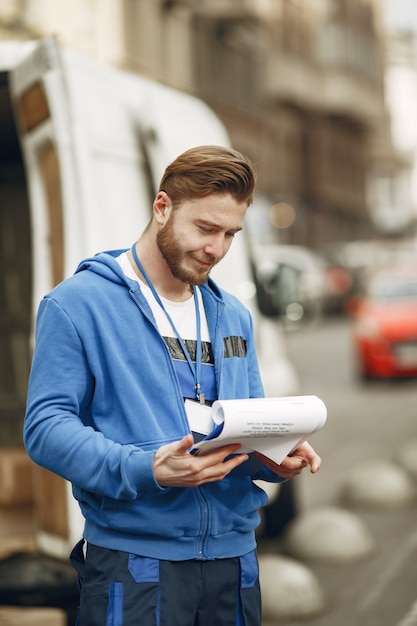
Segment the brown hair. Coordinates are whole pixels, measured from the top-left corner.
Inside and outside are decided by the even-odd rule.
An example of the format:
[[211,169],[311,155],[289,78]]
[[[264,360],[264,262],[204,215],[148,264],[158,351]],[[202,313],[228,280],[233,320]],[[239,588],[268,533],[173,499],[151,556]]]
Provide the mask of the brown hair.
[[189,149],[177,157],[166,169],[160,183],[159,191],[164,191],[171,199],[174,207],[186,200],[203,197],[213,193],[228,193],[236,200],[240,202],[246,202],[248,206],[252,201],[256,180],[256,176],[253,166],[249,160],[236,150],[217,146],[200,146]]

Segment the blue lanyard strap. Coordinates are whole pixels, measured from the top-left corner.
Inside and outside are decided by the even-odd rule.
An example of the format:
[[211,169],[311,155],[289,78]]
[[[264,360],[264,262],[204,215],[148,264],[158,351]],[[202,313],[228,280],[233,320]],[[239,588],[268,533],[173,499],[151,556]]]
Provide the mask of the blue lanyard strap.
[[194,365],[188,350],[172,319],[162,302],[160,297],[151,281],[138,257],[134,243],[131,249],[132,255],[136,264],[144,277],[155,299],[164,312],[176,335],[194,377],[195,383],[195,390],[197,398],[204,404],[204,394],[202,393],[200,381],[201,377],[202,345],[201,347],[201,322],[197,291],[196,287],[192,285],[195,306],[196,318],[196,332],[197,336],[196,345],[196,360]]

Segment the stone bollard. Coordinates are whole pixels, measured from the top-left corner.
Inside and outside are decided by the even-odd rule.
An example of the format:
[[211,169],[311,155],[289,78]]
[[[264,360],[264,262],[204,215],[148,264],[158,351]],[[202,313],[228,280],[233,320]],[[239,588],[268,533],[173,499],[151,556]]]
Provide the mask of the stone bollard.
[[417,491],[412,479],[406,471],[395,463],[385,460],[371,460],[360,465],[351,470],[342,487],[341,494],[342,500],[350,505],[369,506],[384,508],[394,508],[400,506],[408,506],[416,502]]
[[264,620],[275,620],[281,618],[303,618],[320,614],[324,611],[326,604],[320,585],[311,570],[304,565],[288,557],[267,554],[259,556],[259,563],[260,581],[262,592],[262,616]]
[[397,452],[396,457],[397,461],[401,467],[405,469],[414,480],[417,481],[417,439],[411,439],[402,445]]
[[375,552],[375,545],[374,538],[357,515],[337,507],[328,506],[311,510],[299,515],[288,527],[284,539],[284,548],[291,556],[305,560],[333,563],[353,562],[367,557]]

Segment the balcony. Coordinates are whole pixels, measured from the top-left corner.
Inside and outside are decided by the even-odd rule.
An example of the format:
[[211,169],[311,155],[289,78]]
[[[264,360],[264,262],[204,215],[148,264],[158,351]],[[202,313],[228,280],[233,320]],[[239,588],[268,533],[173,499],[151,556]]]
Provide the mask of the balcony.
[[384,113],[384,107],[382,91],[373,83],[350,71],[338,69],[307,61],[303,58],[279,52],[266,59],[265,70],[264,93],[267,97],[276,101],[290,103],[300,108],[313,111],[323,115],[329,115],[350,118],[361,124],[372,127],[380,123]]
[[265,19],[270,19],[275,11],[276,0],[197,0],[194,6],[194,13],[199,16],[212,20],[226,20],[230,19],[234,20],[239,19],[239,20],[252,18]]

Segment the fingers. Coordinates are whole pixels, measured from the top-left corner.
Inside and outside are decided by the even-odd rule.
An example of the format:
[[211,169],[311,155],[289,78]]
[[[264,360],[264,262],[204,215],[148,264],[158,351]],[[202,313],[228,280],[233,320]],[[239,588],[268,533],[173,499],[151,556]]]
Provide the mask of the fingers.
[[307,466],[307,462],[303,459],[298,457],[287,457],[283,460],[281,464],[277,464],[270,459],[258,453],[257,454],[258,457],[265,466],[272,471],[283,478],[289,479],[301,473],[306,466]]
[[178,448],[178,454],[185,454],[192,447],[194,443],[194,439],[192,434],[187,434],[189,435],[184,436],[181,440],[172,444],[169,444],[174,448],[172,449]]
[[237,454],[240,444],[234,444],[222,447],[203,455],[194,456],[195,461],[194,470],[196,471],[195,478],[199,484],[206,482],[212,482],[223,479],[226,476],[234,469],[243,463],[249,458],[247,454]]
[[[155,452],[153,467],[155,479],[163,487],[195,487],[205,483],[221,480],[237,467],[248,459],[248,454],[239,454],[239,444],[231,444],[211,451],[203,455],[194,455],[189,452],[194,442],[192,434],[188,434],[178,441],[161,447]],[[304,442],[289,456],[284,459],[281,464],[277,464],[270,459],[259,453],[257,455],[266,467],[281,477],[289,479],[301,473],[306,467],[310,465],[310,472],[314,474],[320,469],[321,459],[308,442]]]
[[309,443],[306,441],[294,451],[292,456],[300,457],[304,459],[310,467],[310,473],[316,473],[320,468],[322,461],[320,457]]
[[293,456],[289,456],[284,459],[280,465],[280,467],[284,467],[290,471],[294,471],[299,473],[308,466],[308,461],[302,457],[297,455]]
[[315,454],[313,459],[311,460],[310,465],[310,472],[314,474],[314,473],[318,472],[321,466],[322,460],[319,456],[320,455]]
[[[161,487],[195,487],[207,482],[213,482],[222,479],[236,467],[248,459],[248,454],[238,455],[233,454],[240,448],[239,444],[233,444],[219,448],[205,455],[199,456],[190,454],[189,450],[193,444],[193,438],[190,433],[179,441],[163,446],[156,451],[153,461],[153,469],[155,478]],[[224,460],[231,455],[233,455],[229,460]]]
[[270,459],[259,453],[255,453],[265,466],[272,471],[282,477],[288,479],[300,474],[306,467],[310,466],[310,472],[315,473],[320,469],[321,463],[321,459],[308,442],[304,442],[289,456],[285,457],[281,464],[276,464]]
[[[199,468],[195,467],[196,472],[194,475],[194,486],[198,486],[205,483],[221,480],[227,476],[230,472],[248,459],[248,454],[243,454],[241,455],[234,455],[226,461],[222,460],[214,463],[214,459],[206,458],[211,455],[195,459],[203,464]],[[226,458],[231,453],[227,453],[224,458]]]

